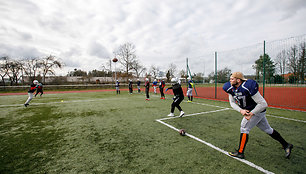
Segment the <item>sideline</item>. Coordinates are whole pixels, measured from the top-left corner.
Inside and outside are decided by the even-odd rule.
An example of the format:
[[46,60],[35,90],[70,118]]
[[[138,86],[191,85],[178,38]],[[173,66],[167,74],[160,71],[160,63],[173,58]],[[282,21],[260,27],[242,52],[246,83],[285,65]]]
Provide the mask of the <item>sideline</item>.
[[[269,174],[274,174],[274,173],[263,168],[251,162],[244,159],[236,158],[229,155],[228,152],[218,147],[214,146],[214,145],[196,137],[188,133],[186,133],[186,137],[187,136],[208,146],[230,157],[246,164],[264,173]],[[179,118],[181,117],[167,117],[169,118],[156,119],[156,121],[178,132],[179,132],[179,129],[169,124],[162,121],[163,120],[167,120],[172,119]],[[216,112],[219,112],[228,110],[231,108],[225,108],[223,109],[218,110],[203,112],[190,114],[186,115],[183,117],[182,118],[196,115],[205,114]]]

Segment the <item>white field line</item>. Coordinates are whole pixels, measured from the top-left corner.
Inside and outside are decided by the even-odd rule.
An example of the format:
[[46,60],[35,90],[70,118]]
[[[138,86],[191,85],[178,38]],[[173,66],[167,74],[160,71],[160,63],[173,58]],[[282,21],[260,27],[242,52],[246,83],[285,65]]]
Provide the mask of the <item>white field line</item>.
[[299,122],[306,123],[306,121],[302,120],[295,119],[289,118],[279,116],[269,115],[271,114],[266,114],[266,116],[277,118],[289,120]]
[[[284,119],[288,120],[293,121],[304,123],[306,123],[306,121],[302,120],[295,119],[289,118],[278,116],[273,115],[269,114],[266,114],[266,116],[280,119]],[[191,103],[196,104],[207,106],[222,108],[226,108],[232,110],[234,109],[230,108],[224,107],[213,105],[201,103],[193,102]]]
[[[273,172],[271,172],[262,168],[263,167],[258,166],[255,164],[251,162],[244,159],[243,159],[232,157],[228,154],[228,152],[215,146],[212,144],[198,138],[188,133],[186,133],[186,137],[187,136],[206,145],[230,157],[246,164],[264,173],[271,174],[273,174]],[[175,118],[179,118],[177,117],[172,117],[168,118],[158,119],[156,121],[178,132],[179,132],[179,129],[175,128],[175,127],[162,121],[163,120],[171,119]],[[204,114],[215,112],[218,112],[227,110],[230,108],[226,108],[224,109],[213,111],[204,112],[192,114],[190,114],[183,117],[190,116]]]
[[[108,98],[106,99],[98,99],[82,100],[72,100],[66,101],[60,102],[62,101],[55,102],[39,103],[30,103],[30,105],[40,105],[55,104],[70,103],[86,102],[104,101],[114,100],[118,100],[118,99],[122,100],[123,99],[128,99],[126,98]],[[4,107],[8,107],[23,106],[24,108],[24,104],[15,104],[11,105],[0,105],[0,108]],[[60,98],[59,100],[61,100]]]

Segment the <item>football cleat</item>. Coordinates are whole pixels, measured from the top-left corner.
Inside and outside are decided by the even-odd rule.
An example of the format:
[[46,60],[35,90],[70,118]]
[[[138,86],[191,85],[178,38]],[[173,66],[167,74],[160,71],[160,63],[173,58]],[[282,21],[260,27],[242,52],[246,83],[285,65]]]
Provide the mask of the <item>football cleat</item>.
[[172,117],[174,116],[174,113],[171,113],[167,116]]
[[286,152],[285,157],[289,159],[290,157],[293,146],[292,144],[288,144],[286,148],[285,149],[285,154]]
[[146,99],[146,101],[150,101],[150,99]]
[[185,113],[182,111],[181,110],[179,117],[182,117]]
[[242,153],[240,153],[237,151],[233,152],[229,152],[229,155],[235,157],[242,159],[244,159],[244,154]]
[[24,104],[25,108],[26,107],[30,104]]
[[193,101],[188,100],[187,102],[189,103]]

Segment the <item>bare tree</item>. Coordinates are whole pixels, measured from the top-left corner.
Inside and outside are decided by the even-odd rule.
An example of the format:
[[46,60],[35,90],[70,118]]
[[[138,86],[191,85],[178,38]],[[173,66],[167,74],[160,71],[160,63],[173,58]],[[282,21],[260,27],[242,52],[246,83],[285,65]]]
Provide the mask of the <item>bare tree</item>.
[[294,73],[295,77],[297,75],[298,71],[298,50],[296,45],[295,45],[290,49],[289,56],[289,60],[288,64],[289,62],[288,67],[290,72]]
[[174,74],[176,73],[176,68],[177,68],[175,64],[171,63],[168,68],[168,71],[172,79],[173,76],[174,78]]
[[39,70],[42,66],[42,60],[41,60],[37,58],[29,58],[25,60],[24,61],[24,71],[25,75],[27,75],[28,76],[30,80],[34,80],[39,72]]
[[23,66],[21,62],[16,60],[10,60],[7,62],[6,71],[7,69],[7,74],[11,82],[11,86],[15,83],[17,85],[19,80],[21,77],[20,73],[22,72]]
[[299,67],[299,74],[301,81],[302,84],[304,84],[305,73],[306,63],[305,48],[305,42],[300,44],[299,61],[298,59]]
[[276,66],[277,66],[279,71],[282,76],[283,80],[284,79],[284,75],[286,71],[286,66],[287,68],[289,54],[288,51],[284,50],[281,51],[281,52],[277,54],[275,62],[276,62]]
[[135,62],[136,58],[135,49],[135,45],[131,43],[127,42],[119,47],[117,51],[113,52],[116,53],[114,54],[118,56],[119,62],[124,68],[127,75],[129,74],[129,71],[133,69],[133,65]]
[[150,69],[150,73],[154,79],[156,78],[160,71],[159,67],[152,65],[151,65]]
[[134,61],[132,66],[134,71],[135,71],[137,79],[138,78],[139,78],[141,74],[145,71],[146,71],[146,68],[142,65],[141,64],[138,60],[136,60]]
[[5,87],[5,76],[7,76],[8,72],[8,63],[9,57],[5,56],[3,57],[1,57],[0,60],[0,74],[2,81],[2,82]]
[[50,55],[51,56],[48,56],[42,59],[41,65],[43,76],[43,83],[45,83],[45,78],[47,74],[51,74],[55,75],[55,70],[53,69],[57,68],[61,68],[63,67],[63,63],[60,61],[54,56]]

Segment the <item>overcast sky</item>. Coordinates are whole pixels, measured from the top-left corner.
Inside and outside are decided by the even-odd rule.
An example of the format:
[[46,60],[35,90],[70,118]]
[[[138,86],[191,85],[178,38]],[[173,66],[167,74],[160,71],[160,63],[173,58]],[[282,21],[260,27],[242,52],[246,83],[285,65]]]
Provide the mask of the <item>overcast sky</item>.
[[[306,0],[300,0],[183,0],[0,0],[0,56],[6,55],[15,58],[41,57],[52,54],[62,59],[66,66],[59,74],[65,75],[75,68],[86,70],[101,69],[101,65],[115,56],[113,52],[121,45],[127,42],[133,43],[136,47],[136,54],[141,63],[149,68],[152,64],[164,70],[172,63],[176,64],[178,69],[185,69],[186,56],[190,59],[190,66],[194,65],[193,71],[205,72],[206,75],[214,69],[214,51],[224,51],[259,44],[264,40],[269,41],[292,37],[306,34]],[[254,63],[254,60],[250,60],[246,57],[239,57],[237,62]],[[240,65],[239,67],[247,74],[252,72]],[[233,66],[238,63],[227,60],[226,64]]]

